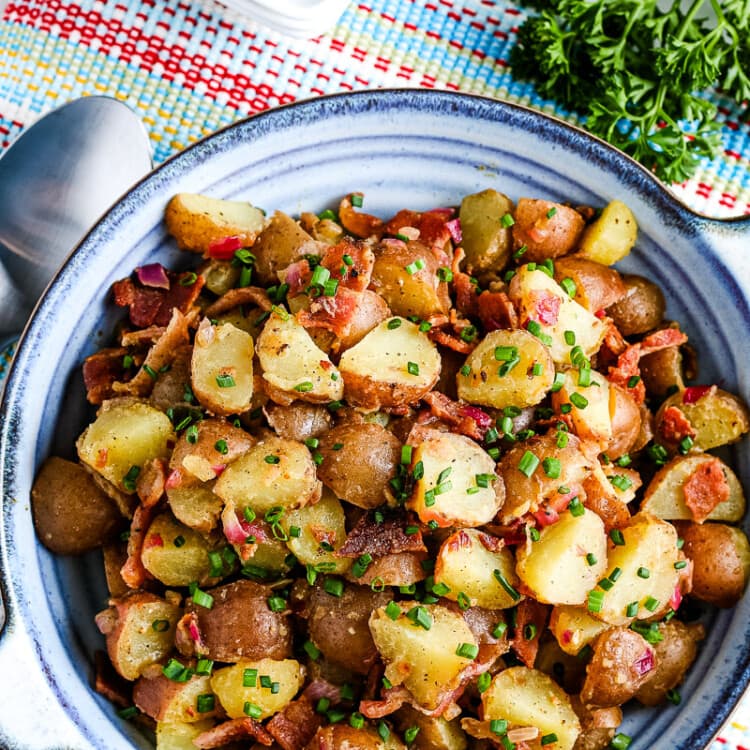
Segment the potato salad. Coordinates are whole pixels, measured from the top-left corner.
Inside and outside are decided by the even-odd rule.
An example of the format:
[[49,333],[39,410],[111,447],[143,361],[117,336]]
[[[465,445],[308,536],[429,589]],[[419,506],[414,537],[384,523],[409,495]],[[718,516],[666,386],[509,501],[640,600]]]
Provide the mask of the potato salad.
[[375,749],[625,750],[633,740],[620,726],[629,703],[667,707],[681,702],[681,686],[706,634],[700,616],[711,607],[731,607],[742,597],[750,568],[750,543],[740,527],[747,503],[738,477],[714,449],[739,441],[750,427],[750,414],[740,399],[713,383],[696,383],[697,356],[679,322],[667,318],[664,294],[653,281],[614,268],[637,242],[637,219],[621,201],[591,208],[487,190],[460,198],[459,205],[376,215],[356,191],[320,214],[266,213],[246,202],[179,193],[165,206],[166,229],[187,256],[180,270],[147,263],[113,285],[110,300],[123,314],[110,344],[82,363],[91,420],[76,442],[77,461],[52,456],[42,465],[31,493],[39,540],[53,552],[72,555],[100,549],[110,595],[95,620],[103,638],[93,681],[122,717],[153,733],[158,750],[232,747],[298,750]]

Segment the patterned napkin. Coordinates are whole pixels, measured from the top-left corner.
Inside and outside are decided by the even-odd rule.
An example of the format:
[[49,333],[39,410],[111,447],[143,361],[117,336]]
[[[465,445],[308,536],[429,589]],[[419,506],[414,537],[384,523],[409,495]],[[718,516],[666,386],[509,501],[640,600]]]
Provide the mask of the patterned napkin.
[[[525,11],[514,3],[475,0],[354,0],[328,34],[308,41],[285,38],[214,2],[177,0],[32,0],[22,3],[8,3],[0,19],[0,153],[41,114],[75,97],[105,93],[127,102],[144,119],[158,163],[194,141],[242,117],[282,104],[327,93],[379,87],[426,87],[476,93],[525,104],[576,123],[575,116],[538,97],[531,85],[513,81],[507,59]],[[671,188],[682,201],[700,212],[715,216],[750,214],[750,123],[730,100],[716,92],[710,96],[718,104],[724,152],[713,161],[705,161],[693,179]],[[750,745],[750,705],[744,704],[711,749],[746,750]],[[4,379],[13,348],[0,352],[0,385]]]

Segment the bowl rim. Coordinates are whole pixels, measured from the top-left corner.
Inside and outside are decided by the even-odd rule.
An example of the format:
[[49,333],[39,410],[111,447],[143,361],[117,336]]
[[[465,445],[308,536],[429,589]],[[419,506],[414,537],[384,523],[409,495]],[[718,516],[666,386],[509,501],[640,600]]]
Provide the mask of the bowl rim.
[[[36,307],[19,341],[17,350],[22,353],[29,344],[38,312],[43,310],[50,291],[75,255],[90,242],[102,225],[116,217],[118,207],[122,208],[130,196],[140,192],[145,185],[189,161],[185,155],[205,148],[206,142],[220,142],[227,134],[244,127],[252,127],[252,123],[277,116],[279,111],[317,105],[325,108],[327,101],[396,97],[408,98],[482,101],[500,111],[516,112],[545,122],[546,126],[563,135],[565,144],[577,151],[581,148],[575,145],[576,139],[597,144],[616,166],[621,166],[624,177],[638,181],[650,198],[655,198],[674,217],[695,225],[703,231],[719,226],[739,226],[743,231],[750,228],[750,217],[712,218],[689,208],[661,182],[638,162],[601,139],[588,133],[582,128],[528,106],[481,95],[431,89],[385,88],[345,92],[300,100],[238,120],[195,142],[182,151],[170,157],[126,191],[97,221],[68,256],[49,284]],[[699,735],[688,739],[700,741],[702,747],[708,747],[740,700],[750,681],[750,649],[737,663],[737,670],[740,681],[725,694],[727,710],[705,725]],[[8,572],[0,565],[0,590],[7,602],[9,589],[14,588]],[[0,469],[4,470],[6,458],[6,429],[0,427]],[[13,393],[18,369],[11,365],[6,384],[5,394]],[[6,421],[11,401],[4,396],[0,408],[0,425]],[[6,535],[0,534],[0,553],[5,557]],[[0,498],[0,503],[5,504],[4,498]]]

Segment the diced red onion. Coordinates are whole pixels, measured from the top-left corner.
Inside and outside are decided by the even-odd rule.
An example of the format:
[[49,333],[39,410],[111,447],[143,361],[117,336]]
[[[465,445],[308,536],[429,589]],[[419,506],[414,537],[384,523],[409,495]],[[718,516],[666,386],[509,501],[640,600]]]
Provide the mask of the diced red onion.
[[484,431],[488,430],[492,425],[492,418],[482,410],[472,405],[466,405],[461,408],[460,413],[463,416],[469,417],[475,421],[480,429]]
[[462,242],[462,229],[461,225],[460,218],[456,218],[446,222],[446,227],[448,230],[454,243],[458,245]]
[[165,268],[160,263],[152,263],[136,268],[135,273],[140,283],[145,286],[155,288],[159,288],[169,290],[170,284]]
[[682,397],[683,404],[694,404],[711,390],[712,386],[702,385],[704,386],[691,386],[686,388],[683,393],[683,399]]
[[223,472],[226,468],[227,464],[219,464],[211,467],[217,478],[218,477],[223,473]]
[[158,533],[154,533],[149,535],[146,539],[144,545],[145,548],[160,547],[164,547],[164,542],[162,538]]
[[571,643],[573,637],[573,633],[571,630],[567,629],[562,633],[562,643],[566,645]]
[[649,649],[633,663],[633,667],[639,676],[642,676],[653,670],[655,665],[653,650]]
[[180,486],[182,482],[182,477],[181,473],[179,469],[174,469],[169,475],[166,480],[165,485],[165,489],[169,490],[174,489]]
[[208,256],[214,259],[227,261],[233,259],[235,251],[243,247],[244,243],[244,239],[238,235],[233,235],[210,241],[208,248]]
[[541,508],[532,514],[536,520],[540,527],[544,527],[549,526],[555,523],[559,520],[559,515],[557,511],[550,507],[546,507],[542,509]]
[[669,605],[673,611],[677,611],[681,603],[683,598],[681,589],[679,584],[677,584],[673,593],[669,601]]

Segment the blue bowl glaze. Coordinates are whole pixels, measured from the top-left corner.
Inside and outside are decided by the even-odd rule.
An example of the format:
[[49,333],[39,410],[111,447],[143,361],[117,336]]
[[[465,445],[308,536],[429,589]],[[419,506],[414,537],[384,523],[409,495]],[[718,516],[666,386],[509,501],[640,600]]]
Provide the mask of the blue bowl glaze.
[[[70,257],[45,294],[23,336],[7,384],[1,415],[0,450],[3,513],[1,579],[8,604],[8,625],[0,643],[0,662],[6,676],[0,683],[0,746],[45,750],[53,748],[149,748],[151,742],[133,726],[117,718],[114,708],[90,689],[94,651],[104,646],[92,618],[107,602],[99,555],[70,560],[52,556],[35,541],[28,496],[37,467],[50,452],[71,457],[75,439],[91,414],[86,407],[80,369],[83,359],[104,344],[119,314],[107,301],[110,284],[146,262],[185,266],[188,261],[167,238],[161,221],[165,205],[174,192],[203,192],[219,197],[248,199],[256,205],[291,213],[335,207],[341,195],[357,190],[365,192],[365,209],[384,216],[403,207],[420,209],[456,203],[462,195],[492,186],[514,198],[532,196],[599,205],[618,197],[634,210],[641,229],[637,249],[618,267],[656,279],[668,295],[668,316],[679,319],[702,355],[699,382],[717,382],[750,402],[750,263],[750,228],[745,221],[714,222],[685,209],[637,163],[579,130],[528,109],[478,97],[434,91],[408,90],[365,92],[320,98],[267,112],[230,127],[189,148],[153,172],[111,209]],[[622,730],[635,737],[631,750],[698,750],[707,746],[743,692],[750,676],[750,602],[748,598],[733,609],[708,616],[709,635],[684,687],[682,705],[655,710],[630,708]],[[750,454],[746,440],[731,449],[733,463],[745,486],[750,486]],[[6,679],[10,668],[18,679]]]

